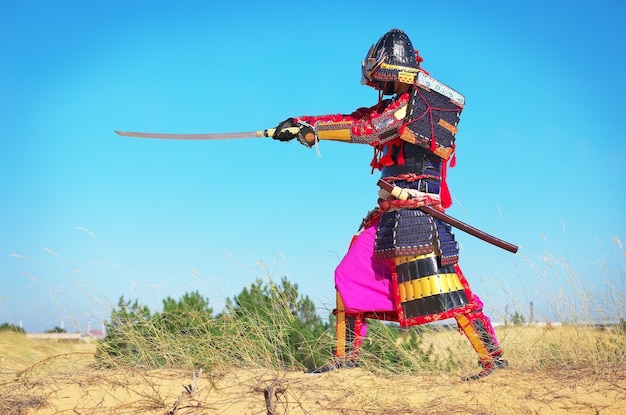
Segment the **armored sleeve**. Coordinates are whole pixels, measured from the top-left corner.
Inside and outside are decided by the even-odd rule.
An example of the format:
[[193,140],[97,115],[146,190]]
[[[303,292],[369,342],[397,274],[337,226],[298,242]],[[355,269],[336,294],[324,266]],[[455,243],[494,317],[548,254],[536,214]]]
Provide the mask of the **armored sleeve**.
[[295,121],[309,124],[315,129],[317,136],[320,140],[329,140],[376,145],[384,144],[399,137],[399,131],[405,119],[410,94],[406,93],[393,100],[385,100],[372,107],[366,108],[360,108],[350,114],[341,114],[314,116],[306,116],[294,117]]

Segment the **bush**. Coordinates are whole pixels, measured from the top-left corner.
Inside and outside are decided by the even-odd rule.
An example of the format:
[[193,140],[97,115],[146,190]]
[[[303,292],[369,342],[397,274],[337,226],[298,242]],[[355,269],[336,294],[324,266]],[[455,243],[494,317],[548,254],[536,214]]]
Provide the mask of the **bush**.
[[119,298],[118,309],[113,311],[109,322],[105,323],[107,328],[107,336],[100,344],[96,356],[102,365],[122,364],[144,368],[171,367],[202,367],[206,369],[222,365],[256,367],[268,365],[275,368],[305,367],[310,368],[320,364],[330,356],[331,340],[326,334],[328,327],[315,312],[315,306],[309,298],[300,296],[297,286],[283,278],[278,286],[270,279],[266,282],[258,280],[232,299],[228,299],[224,313],[214,318],[208,301],[197,292],[187,293],[178,301],[169,297],[163,300],[163,311],[152,314],[148,307]]
[[425,341],[425,333],[431,335],[436,331],[430,326],[417,326],[403,329],[396,325],[374,320],[368,322],[368,334],[362,346],[361,359],[362,365],[370,369],[380,369],[392,373],[415,373],[432,372],[443,369],[448,370],[458,366],[458,360],[453,355],[452,351],[448,348],[435,353],[435,343]]
[[331,352],[330,343],[325,347],[320,347],[319,340],[329,328],[316,313],[314,304],[309,298],[300,296],[296,285],[283,278],[279,286],[274,284],[271,279],[266,283],[259,279],[249,288],[245,288],[240,294],[226,304],[226,313],[246,326],[251,327],[257,342],[262,342],[280,364],[287,367],[302,365],[309,369],[318,366],[328,360]]

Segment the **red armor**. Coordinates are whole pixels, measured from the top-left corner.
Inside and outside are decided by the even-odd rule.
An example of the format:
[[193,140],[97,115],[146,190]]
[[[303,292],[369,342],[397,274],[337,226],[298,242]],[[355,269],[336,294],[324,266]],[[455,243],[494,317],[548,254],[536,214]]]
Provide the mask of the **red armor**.
[[[399,205],[392,199],[383,196],[375,215],[370,216],[354,239],[334,274],[337,293],[336,362],[350,362],[356,358],[367,329],[367,318],[397,321],[404,327],[450,318],[454,318],[478,354],[483,371],[472,378],[481,377],[506,364],[500,357],[502,353],[489,319],[482,312],[483,304],[473,292],[458,265],[458,248],[449,226],[409,204]],[[420,202],[443,210],[452,203],[445,181],[447,163],[452,159],[459,117],[464,105],[464,96],[433,78],[420,67],[421,59],[404,32],[394,29],[384,35],[369,51],[362,65],[363,83],[380,91],[378,104],[346,114],[295,117],[280,125],[300,124],[313,131],[317,140],[332,140],[371,145],[375,149],[371,167],[380,170],[385,181],[417,193]],[[284,141],[294,137],[277,127],[278,140]],[[383,100],[383,95],[397,94],[392,98]]]

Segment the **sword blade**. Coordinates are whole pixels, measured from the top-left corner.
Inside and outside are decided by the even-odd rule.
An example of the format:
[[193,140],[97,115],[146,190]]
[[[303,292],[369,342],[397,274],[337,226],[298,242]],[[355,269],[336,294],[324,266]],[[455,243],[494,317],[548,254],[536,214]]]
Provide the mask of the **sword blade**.
[[202,134],[158,133],[121,131],[115,130],[115,133],[121,136],[129,137],[144,138],[165,139],[188,140],[207,140],[230,139],[256,138],[263,137],[271,137],[273,134],[273,130],[264,130],[244,132],[216,133]]

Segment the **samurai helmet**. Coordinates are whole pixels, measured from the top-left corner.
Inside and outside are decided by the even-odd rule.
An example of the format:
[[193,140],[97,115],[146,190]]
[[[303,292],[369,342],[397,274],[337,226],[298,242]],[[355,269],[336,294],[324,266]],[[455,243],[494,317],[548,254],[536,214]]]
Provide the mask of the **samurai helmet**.
[[415,77],[420,70],[419,63],[421,59],[417,53],[407,35],[402,31],[398,29],[392,29],[381,37],[376,44],[372,45],[362,63],[362,77],[361,84],[370,86],[378,90],[383,90],[386,83],[392,83],[396,81],[413,85]]

